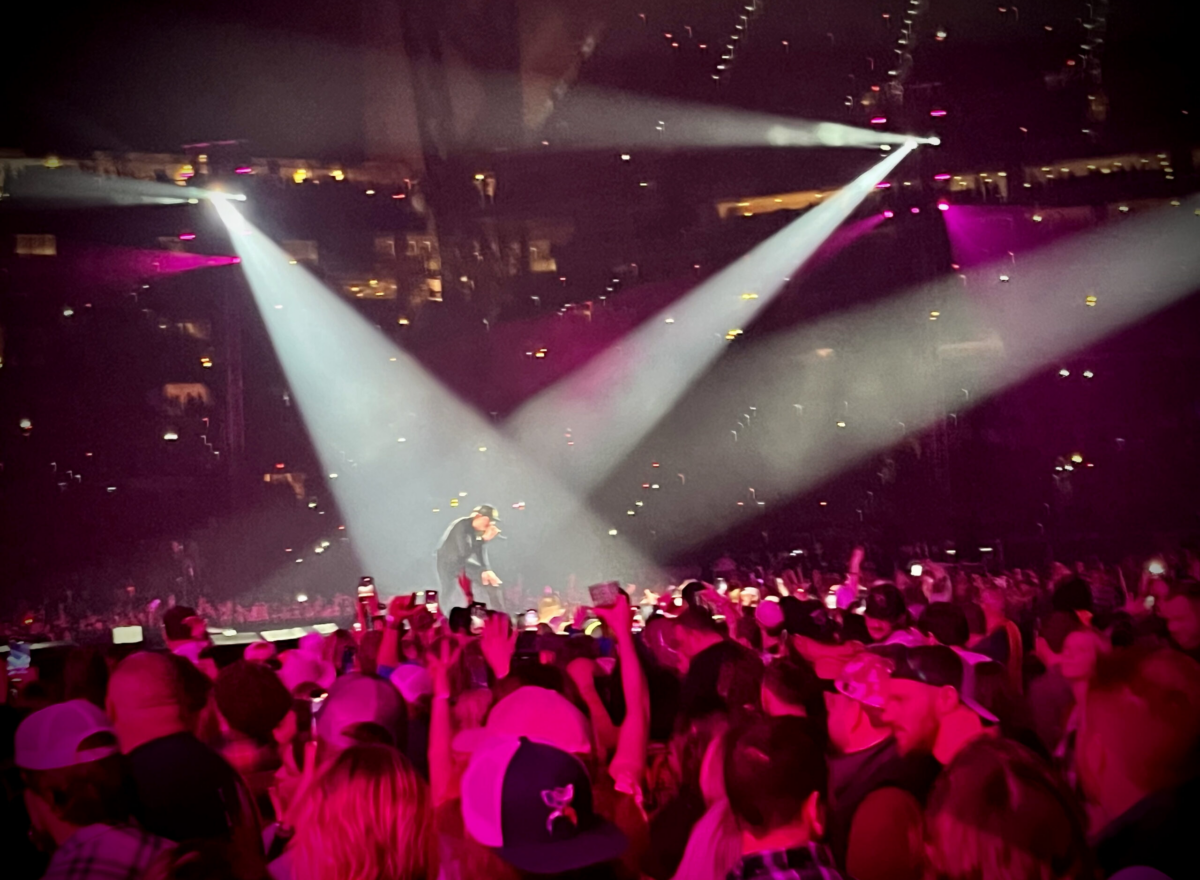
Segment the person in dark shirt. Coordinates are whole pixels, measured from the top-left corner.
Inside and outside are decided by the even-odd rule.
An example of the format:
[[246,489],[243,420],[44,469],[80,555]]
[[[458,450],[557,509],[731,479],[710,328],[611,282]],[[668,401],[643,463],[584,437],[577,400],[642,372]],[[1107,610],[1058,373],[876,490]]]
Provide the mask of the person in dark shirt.
[[134,815],[146,830],[170,840],[210,839],[223,843],[237,877],[259,878],[265,865],[258,818],[248,786],[220,755],[200,742],[187,727],[186,698],[177,666],[167,654],[134,653],[117,667],[110,681],[107,706],[122,751],[126,756],[135,788]]
[[829,800],[827,838],[837,864],[858,880],[893,880],[922,877],[924,853],[919,844],[924,800],[940,768],[931,755],[915,752],[901,758],[890,730],[882,720],[885,687],[890,673],[890,664],[883,658],[866,652],[848,662],[825,696],[830,741],[836,751],[829,759]]
[[763,664],[760,658],[747,648],[725,637],[720,627],[706,610],[697,607],[688,609],[675,620],[675,634],[680,653],[689,661],[681,691],[681,713],[688,718],[696,718],[714,711],[734,712],[759,706]]
[[[486,601],[492,609],[503,610],[502,597],[498,588],[502,583],[491,570],[487,554],[487,543],[499,534],[497,510],[491,505],[480,505],[472,510],[470,515],[454,521],[445,532],[437,549],[436,566],[441,589],[440,604],[444,611],[471,601]],[[470,581],[472,596],[466,597],[458,580],[464,573]]]
[[742,858],[729,875],[730,880],[771,880],[776,877],[791,880],[841,880],[828,849],[819,842],[825,827],[821,802],[827,783],[827,769],[820,748],[810,739],[805,718],[782,717],[758,719],[732,733],[724,767],[728,800],[742,837]]
[[1158,614],[1165,623],[1172,643],[1182,651],[1194,659],[1200,660],[1200,582],[1189,577],[1166,579],[1167,593],[1157,607]]
[[1200,784],[1196,759],[1200,738],[1200,664],[1176,649],[1141,646],[1120,650],[1100,659],[1085,697],[1082,723],[1076,743],[1076,762],[1080,783],[1089,802],[1096,856],[1106,877],[1128,867],[1149,867],[1161,871],[1174,880],[1195,876],[1197,860],[1194,832],[1200,823]]

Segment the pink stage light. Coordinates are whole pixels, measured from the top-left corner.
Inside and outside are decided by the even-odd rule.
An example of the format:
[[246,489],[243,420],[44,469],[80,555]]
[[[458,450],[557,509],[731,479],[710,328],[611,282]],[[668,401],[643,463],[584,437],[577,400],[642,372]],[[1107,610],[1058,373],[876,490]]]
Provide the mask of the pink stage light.
[[196,233],[184,232],[186,233],[182,233],[178,236],[180,241],[190,241],[196,239]]
[[951,175],[947,173],[942,173],[934,176],[934,180],[939,180],[937,181],[946,180],[951,179]]
[[886,124],[887,118],[882,116],[878,116],[870,119],[870,124]]
[[253,169],[249,166],[240,166],[235,169],[235,174],[248,174],[252,173]]
[[949,203],[941,199],[938,203],[938,209],[941,211],[948,211],[950,207]]
[[891,184],[887,181],[876,184],[876,188],[884,189],[885,188],[890,188]]
[[910,209],[911,214],[919,214],[920,212],[920,208],[915,206]]
[[187,253],[180,251],[85,245],[61,250],[57,261],[53,266],[42,264],[38,276],[74,284],[86,279],[88,283],[125,286],[153,278],[201,269],[212,268],[238,263],[238,258],[233,255]]
[[890,219],[894,217],[894,213],[891,209],[883,211],[883,217],[886,219]]
[[947,111],[940,109],[935,109],[930,112],[930,117],[943,117],[947,115]]

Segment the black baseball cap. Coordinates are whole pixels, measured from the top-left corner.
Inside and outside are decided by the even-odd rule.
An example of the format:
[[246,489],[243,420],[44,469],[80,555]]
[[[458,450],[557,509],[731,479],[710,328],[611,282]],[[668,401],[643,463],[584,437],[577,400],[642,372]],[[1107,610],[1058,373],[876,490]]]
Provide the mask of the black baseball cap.
[[895,585],[890,583],[884,583],[871,588],[868,592],[864,614],[870,618],[896,623],[903,618],[907,610],[903,595]]
[[176,605],[166,610],[163,615],[162,622],[167,638],[174,640],[183,640],[192,638],[191,626],[188,621],[198,617],[196,610],[188,606]]
[[493,505],[484,504],[475,507],[471,512],[472,517],[477,516],[486,516],[495,521],[499,520],[497,509]]
[[1052,597],[1052,606],[1055,611],[1086,611],[1090,612],[1094,610],[1094,601],[1090,586],[1087,581],[1079,577],[1073,577],[1058,584],[1054,590]]
[[952,647],[965,647],[970,638],[970,628],[965,610],[957,605],[945,602],[939,602],[929,605],[919,619],[917,625],[919,630],[926,635],[932,635],[940,644]]
[[465,827],[472,837],[519,870],[537,874],[556,874],[574,871],[620,857],[630,845],[627,836],[595,811],[591,783],[585,766],[573,755],[549,745],[533,742],[523,737],[496,736],[476,749],[461,781],[461,809]]
[[[890,677],[894,680],[911,680],[934,687],[951,686],[958,692],[960,701],[987,722],[999,723],[997,715],[977,697],[975,685],[976,670],[952,648],[942,645],[912,647],[890,646],[885,655],[895,663]],[[988,666],[995,663],[990,661],[979,665]]]
[[784,626],[789,634],[806,637],[825,644],[835,644],[840,642],[840,628],[837,620],[820,600],[800,600],[795,597],[785,597],[779,602],[784,614]]
[[291,709],[293,704],[292,696],[273,670],[262,664],[242,659],[224,668],[219,672],[213,687],[213,693],[218,708],[230,727],[261,742],[272,742],[272,732]]

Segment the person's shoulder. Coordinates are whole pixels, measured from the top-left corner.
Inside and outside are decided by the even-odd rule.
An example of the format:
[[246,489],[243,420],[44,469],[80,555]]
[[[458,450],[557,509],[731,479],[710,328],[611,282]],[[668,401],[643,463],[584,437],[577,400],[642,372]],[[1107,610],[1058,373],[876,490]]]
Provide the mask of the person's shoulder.
[[701,658],[714,662],[722,662],[729,659],[737,659],[747,655],[752,655],[753,651],[734,640],[730,638],[724,638],[701,651],[693,658],[693,662]]
[[149,740],[130,750],[127,754],[127,759],[132,765],[139,767],[166,762],[174,763],[176,756],[191,752],[191,742],[199,742],[191,733],[180,732]]
[[139,763],[144,771],[153,765],[158,768],[210,776],[216,781],[224,781],[217,778],[228,775],[237,776],[237,772],[225,757],[190,733],[185,732],[155,739],[130,752],[129,757]]
[[922,808],[917,798],[907,790],[894,785],[886,785],[874,790],[864,798],[855,814],[855,823],[873,820],[880,823],[890,824],[915,822],[919,825],[922,814]]

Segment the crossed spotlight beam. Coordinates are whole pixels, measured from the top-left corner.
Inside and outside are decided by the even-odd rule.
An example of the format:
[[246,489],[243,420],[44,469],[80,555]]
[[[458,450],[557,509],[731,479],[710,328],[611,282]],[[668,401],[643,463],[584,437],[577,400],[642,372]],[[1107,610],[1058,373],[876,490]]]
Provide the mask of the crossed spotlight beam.
[[[666,307],[627,337],[518,409],[505,429],[540,461],[555,461],[550,445],[569,427],[578,449],[573,465],[558,476],[575,491],[587,492],[599,485],[652,428],[667,415],[696,379],[712,365],[804,264],[809,260],[882,180],[918,145],[911,137],[902,147],[888,155],[820,205],[807,212],[691,291],[683,300]],[[577,463],[585,455],[587,466]]]
[[[592,513],[578,496],[563,489],[520,449],[453,394],[353,308],[299,265],[290,265],[288,255],[245,218],[229,200],[215,199],[213,205],[227,226],[251,290],[340,509],[344,512],[355,551],[381,584],[432,583],[433,549],[449,521],[479,503],[494,503],[501,509],[501,526],[520,516],[519,538],[503,548],[509,571],[520,570],[532,578],[573,572],[582,577],[637,579],[649,569],[647,562]],[[496,564],[503,578],[506,564]]]
[[[321,283],[296,265],[225,198],[213,198],[212,203],[229,229],[247,279],[339,504],[351,526],[360,555],[376,574],[395,583],[412,582],[414,560],[426,559],[450,513],[435,518],[427,511],[456,488],[471,491],[467,507],[484,500],[537,498],[524,517],[521,552],[537,554],[533,570],[587,572],[598,577],[618,572],[645,573],[648,563],[590,510],[578,485],[546,472],[545,443],[560,443],[562,412],[539,435],[535,408],[517,436],[490,426]],[[745,325],[785,282],[784,277],[810,258],[868,194],[917,144],[912,138],[841,191],[704,284],[673,309],[683,317],[682,332],[661,339],[659,321],[621,348],[637,348],[647,375],[632,369],[618,386],[611,386],[604,362],[585,368],[584,382],[603,382],[607,416],[623,422],[612,426],[585,404],[572,407],[569,416],[582,418],[587,430],[611,428],[594,439],[602,461],[615,464],[721,352],[733,320]],[[585,482],[591,486],[605,474],[589,467]],[[563,388],[569,396],[579,393],[577,383]]]
[[[463,120],[464,133],[457,148],[485,151],[520,151],[540,142],[536,150],[610,149],[623,151],[636,148],[653,150],[816,147],[890,150],[899,147],[907,151],[913,145],[940,145],[940,139],[861,128],[832,122],[784,117],[729,108],[665,101],[619,92],[579,87],[562,103],[552,125],[532,133],[526,129],[516,136],[496,127]],[[5,186],[13,200],[34,200],[66,207],[90,205],[173,205],[221,198],[244,200],[244,195],[221,191],[220,184],[207,188],[85,172],[73,167],[53,168],[27,168],[11,175]],[[497,78],[497,89],[511,84],[507,79]]]
[[[840,313],[736,353],[712,372],[624,465],[613,481],[632,481],[647,456],[669,460],[669,450],[687,447],[691,473],[687,502],[673,508],[670,521],[656,523],[658,553],[678,552],[744,519],[746,485],[757,486],[757,496],[784,501],[817,487],[846,469],[933,425],[950,411],[961,412],[1043,370],[1057,370],[1065,358],[1174,304],[1200,287],[1200,196],[1179,205],[1082,233],[1011,261],[988,264],[878,303]],[[730,412],[743,413],[748,405],[756,408],[755,449],[748,457],[714,436],[711,425],[728,423]],[[954,338],[930,349],[917,342],[924,328]]]
[[[672,102],[590,87],[575,87],[558,109],[552,125],[542,130],[543,146],[580,148],[723,149],[746,147],[819,147],[873,149],[902,146],[914,139],[912,135],[861,128],[838,123],[777,116],[725,107]],[[939,145],[938,137],[919,137],[918,144]],[[475,144],[484,149],[495,149],[495,142]]]
[[245,195],[213,188],[194,186],[183,187],[175,184],[92,173],[66,167],[50,169],[40,167],[22,170],[12,175],[4,184],[7,192],[17,204],[25,200],[36,201],[52,206],[75,207],[98,205],[111,205],[122,206],[197,204],[203,200],[220,199],[244,201]]

